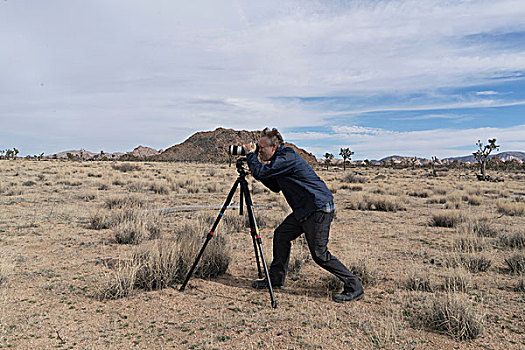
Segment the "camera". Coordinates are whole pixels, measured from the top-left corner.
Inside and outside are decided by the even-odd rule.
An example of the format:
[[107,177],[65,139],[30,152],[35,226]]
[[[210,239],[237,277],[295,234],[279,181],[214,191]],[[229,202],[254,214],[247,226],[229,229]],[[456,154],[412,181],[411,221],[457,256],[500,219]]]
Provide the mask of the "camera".
[[[242,146],[238,145],[230,145],[228,148],[228,154],[233,155],[238,155],[242,156],[246,155],[246,151],[245,150]],[[258,153],[259,149],[259,147],[257,144],[256,147],[255,153]]]

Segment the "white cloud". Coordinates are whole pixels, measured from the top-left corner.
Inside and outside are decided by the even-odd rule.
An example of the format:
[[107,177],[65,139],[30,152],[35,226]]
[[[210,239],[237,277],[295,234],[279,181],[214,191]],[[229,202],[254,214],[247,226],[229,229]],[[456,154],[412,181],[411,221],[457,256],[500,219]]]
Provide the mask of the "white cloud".
[[476,92],[476,95],[480,95],[484,96],[489,95],[498,95],[499,93],[495,91],[487,90],[489,91],[480,91]]
[[[438,101],[372,103],[334,112],[332,108],[320,111],[299,101],[276,99],[281,96],[377,96],[394,91],[401,94],[475,85],[525,70],[525,50],[518,46],[501,50],[492,48],[490,42],[469,43],[464,40],[471,35],[525,31],[525,2],[517,0],[489,1],[365,1],[343,2],[303,1],[209,1],[175,2],[166,0],[113,2],[72,0],[67,2],[50,0],[45,2],[8,1],[0,3],[0,47],[6,48],[0,58],[0,115],[4,142],[15,143],[32,154],[45,147],[47,152],[83,141],[106,149],[125,149],[131,144],[143,143],[164,148],[183,139],[193,132],[219,126],[253,129],[269,125],[285,128],[326,125],[325,118],[371,111],[413,111],[430,109],[508,106],[525,103],[521,101],[498,99],[487,90],[477,93],[478,99],[464,100],[444,96]],[[376,135],[374,129],[355,129],[353,134]]]
[[[319,157],[327,151],[338,155],[340,148],[348,147],[355,152],[354,159],[380,159],[393,154],[408,156],[414,156],[430,158],[432,156],[445,157],[471,154],[469,146],[474,152],[476,148],[475,144],[477,140],[487,140],[491,138],[496,138],[501,151],[513,151],[525,149],[525,141],[522,137],[525,133],[525,124],[508,128],[476,128],[461,130],[440,129],[419,131],[396,132],[377,128],[374,133],[364,133],[358,131],[368,128],[354,127],[333,127],[333,133],[289,133],[285,135],[290,141],[314,151]],[[313,148],[308,148],[308,144],[316,144]]]

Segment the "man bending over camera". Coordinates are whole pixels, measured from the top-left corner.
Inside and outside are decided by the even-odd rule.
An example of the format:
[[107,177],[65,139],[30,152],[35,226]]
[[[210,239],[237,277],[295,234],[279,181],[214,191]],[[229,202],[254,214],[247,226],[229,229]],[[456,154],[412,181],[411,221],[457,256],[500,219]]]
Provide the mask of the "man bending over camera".
[[[362,283],[335,256],[331,255],[327,248],[330,226],[333,219],[335,209],[333,196],[325,184],[308,164],[291,147],[284,147],[282,136],[276,128],[271,130],[265,128],[256,148],[254,143],[243,146],[247,153],[247,164],[254,178],[261,181],[264,185],[274,192],[282,191],[285,198],[293,211],[277,228],[274,233],[273,244],[273,260],[269,273],[273,288],[280,288],[284,286],[290,256],[291,242],[304,233],[313,260],[320,266],[340,279],[344,284],[344,290],[339,294],[334,295],[333,300],[337,302],[347,302],[361,300],[364,295]],[[268,283],[266,279],[254,281],[252,286],[257,289],[268,288]],[[269,164],[262,164],[258,159],[258,154],[263,161],[269,161]]]

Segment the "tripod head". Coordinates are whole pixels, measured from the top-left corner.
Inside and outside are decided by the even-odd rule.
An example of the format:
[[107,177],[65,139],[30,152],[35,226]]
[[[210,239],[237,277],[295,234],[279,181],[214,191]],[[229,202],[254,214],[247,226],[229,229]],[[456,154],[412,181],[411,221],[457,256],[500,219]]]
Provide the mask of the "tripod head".
[[238,158],[236,162],[236,167],[238,172],[241,177],[244,177],[250,174],[249,169],[246,168],[245,165],[247,161],[247,158],[245,157],[240,157],[242,158]]

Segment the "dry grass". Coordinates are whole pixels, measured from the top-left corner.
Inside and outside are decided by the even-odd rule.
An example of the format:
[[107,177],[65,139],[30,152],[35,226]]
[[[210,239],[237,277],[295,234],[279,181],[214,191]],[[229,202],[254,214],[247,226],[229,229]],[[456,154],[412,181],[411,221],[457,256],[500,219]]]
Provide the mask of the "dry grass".
[[472,287],[472,280],[471,276],[468,271],[462,268],[455,268],[447,270],[447,272],[443,277],[444,280],[443,289],[449,292],[460,292],[465,293],[469,291]]
[[439,212],[433,213],[430,219],[429,225],[432,226],[450,228],[455,227],[459,224],[461,220],[461,214],[457,211],[443,211]]
[[407,290],[414,291],[430,292],[434,292],[436,288],[435,283],[431,280],[430,275],[427,271],[423,271],[419,268],[413,267],[407,271],[404,286]]
[[525,246],[525,234],[522,232],[511,232],[513,233],[508,233],[501,236],[500,237],[500,241],[502,245],[508,247],[512,249],[523,249]]
[[508,267],[510,273],[516,274],[520,274],[525,273],[525,253],[521,251],[517,251],[510,255],[511,256],[506,256],[504,259]]
[[462,296],[455,293],[448,293],[443,296],[438,295],[430,297],[425,305],[421,316],[423,322],[429,329],[444,333],[457,340],[470,340],[475,339],[481,335],[484,329],[483,322],[484,317],[474,308],[469,300]]
[[8,280],[12,273],[14,269],[14,267],[13,260],[10,255],[5,254],[1,256],[0,257],[0,286],[1,286]]
[[159,226],[160,217],[158,214],[142,213],[135,211],[128,211],[123,215],[123,219],[116,219],[121,221],[113,227],[114,236],[117,243],[124,244],[138,244],[147,240],[155,239],[160,237],[161,233],[160,224]]
[[497,204],[497,209],[500,213],[511,216],[524,216],[525,214],[525,202],[512,202],[500,200],[498,200],[496,204]]
[[[363,184],[344,183],[342,169],[318,170],[319,174],[336,193],[337,218],[332,222],[329,249],[360,277],[366,285],[366,297],[363,301],[342,305],[331,302],[331,291],[341,291],[342,283],[312,262],[302,236],[294,243],[286,289],[276,291],[277,313],[269,307],[267,291],[253,291],[251,281],[257,277],[251,237],[244,218],[238,216],[238,210],[228,209],[207,249],[212,254],[214,245],[222,255],[204,259],[199,270],[183,294],[175,290],[203,243],[219,210],[170,212],[154,220],[162,239],[150,239],[149,232],[141,243],[130,245],[116,244],[114,236],[117,227],[134,221],[143,210],[189,206],[220,205],[237,175],[234,168],[215,166],[211,177],[208,164],[140,163],[141,170],[124,172],[113,169],[110,162],[0,162],[0,258],[8,252],[16,254],[16,270],[0,288],[0,329],[2,346],[15,348],[82,347],[114,349],[127,348],[257,348],[294,349],[403,348],[467,349],[480,347],[520,349],[525,321],[520,317],[522,308],[523,272],[501,273],[506,259],[518,267],[521,260],[510,257],[523,250],[523,217],[497,214],[497,200],[505,196],[514,201],[525,193],[525,183],[504,172],[505,183],[478,184],[464,169],[451,169],[445,176],[429,177],[423,171],[379,168],[354,168],[354,173],[371,181]],[[422,308],[402,310],[400,302],[407,298],[431,299],[440,297],[443,290],[460,294],[490,311],[483,337],[460,343],[461,333],[438,327],[439,334],[429,334],[430,326],[414,329],[403,321],[426,314]],[[271,263],[273,230],[290,211],[281,194],[269,192],[256,182],[252,192],[255,205],[273,205],[272,210],[256,209],[267,260]],[[435,212],[447,212],[441,209],[452,196],[462,208],[456,229],[427,228],[423,225]],[[397,200],[407,211],[379,211],[371,199],[363,206],[367,211],[344,209],[357,201],[357,195]],[[495,265],[480,273],[471,273],[464,265],[469,265],[473,271],[484,270],[485,257]],[[455,268],[447,269],[446,253],[455,255]],[[479,205],[467,204],[469,195],[483,197]],[[168,196],[152,188],[152,183],[168,188]],[[431,191],[433,197],[411,195]],[[66,343],[61,345],[56,330]],[[103,302],[93,300],[92,293]]]
[[346,206],[347,209],[358,210],[382,211],[391,212],[396,212],[401,210],[406,210],[406,207],[403,202],[399,199],[393,196],[379,195],[364,195],[360,193],[355,193],[357,194],[352,194],[350,202]]
[[142,169],[141,168],[138,164],[126,163],[114,163],[113,165],[112,163],[112,168],[119,171],[124,172],[139,171]]

